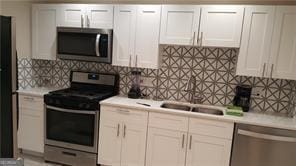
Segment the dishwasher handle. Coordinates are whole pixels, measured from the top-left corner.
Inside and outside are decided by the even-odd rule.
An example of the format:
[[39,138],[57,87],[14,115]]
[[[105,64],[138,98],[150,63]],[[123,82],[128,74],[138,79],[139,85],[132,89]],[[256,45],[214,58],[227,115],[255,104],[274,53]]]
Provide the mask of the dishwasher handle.
[[291,137],[279,136],[266,134],[254,132],[240,129],[238,129],[238,134],[251,137],[262,139],[275,141],[290,142],[296,143],[296,138]]

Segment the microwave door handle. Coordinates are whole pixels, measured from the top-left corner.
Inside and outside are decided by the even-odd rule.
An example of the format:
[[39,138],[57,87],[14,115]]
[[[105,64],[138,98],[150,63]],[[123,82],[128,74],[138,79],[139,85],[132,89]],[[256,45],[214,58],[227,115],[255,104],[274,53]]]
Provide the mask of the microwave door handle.
[[96,54],[99,58],[100,56],[100,50],[99,46],[101,35],[102,34],[98,34],[97,33],[95,46]]

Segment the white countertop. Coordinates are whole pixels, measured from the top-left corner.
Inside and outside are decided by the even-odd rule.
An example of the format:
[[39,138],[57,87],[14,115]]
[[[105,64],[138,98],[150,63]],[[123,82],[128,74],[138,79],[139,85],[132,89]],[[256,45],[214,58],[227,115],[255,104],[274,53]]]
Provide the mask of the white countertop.
[[57,90],[61,88],[51,87],[36,87],[34,88],[29,88],[17,90],[17,91],[19,94],[23,94],[37,96],[42,96],[50,92],[51,91]]
[[[115,96],[107,99],[100,102],[101,105],[114,106],[125,108],[127,108],[155,112],[173,114],[177,115],[184,116],[199,118],[209,119],[221,121],[240,123],[255,125],[270,127],[286,129],[291,130],[296,130],[296,118],[292,118],[272,115],[260,113],[251,113],[253,112],[244,113],[244,117],[239,117],[227,115],[220,116],[201,113],[182,111],[175,110],[163,108],[160,107],[164,101],[158,101],[143,99],[130,99],[126,97]],[[226,108],[224,107],[211,106],[199,105],[205,107],[212,107],[220,109],[225,112]],[[149,104],[151,107],[138,104],[136,103],[142,103]],[[171,102],[173,101],[168,101]]]

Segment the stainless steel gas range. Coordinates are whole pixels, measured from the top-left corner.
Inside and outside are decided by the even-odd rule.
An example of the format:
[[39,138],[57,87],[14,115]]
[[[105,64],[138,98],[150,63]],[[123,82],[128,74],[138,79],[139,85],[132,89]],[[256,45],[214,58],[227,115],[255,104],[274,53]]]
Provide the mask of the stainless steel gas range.
[[46,104],[45,123],[45,149],[44,156],[46,161],[48,161],[70,165],[77,166],[95,166],[98,150],[99,117],[99,109],[100,111],[99,102],[102,100],[115,95],[118,93],[118,75],[110,74],[105,74],[82,72],[71,72],[71,87],[66,89],[51,92],[47,95],[44,98]]

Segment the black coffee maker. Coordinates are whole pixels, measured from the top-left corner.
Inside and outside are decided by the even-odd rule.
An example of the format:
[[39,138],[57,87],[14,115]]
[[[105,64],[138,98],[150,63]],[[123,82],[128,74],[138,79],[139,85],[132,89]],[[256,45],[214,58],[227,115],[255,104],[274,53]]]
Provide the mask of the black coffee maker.
[[236,106],[238,106],[242,107],[242,108],[244,112],[248,112],[249,110],[250,105],[250,101],[252,89],[252,87],[247,85],[238,85],[236,88],[235,96],[233,100],[233,104]]

